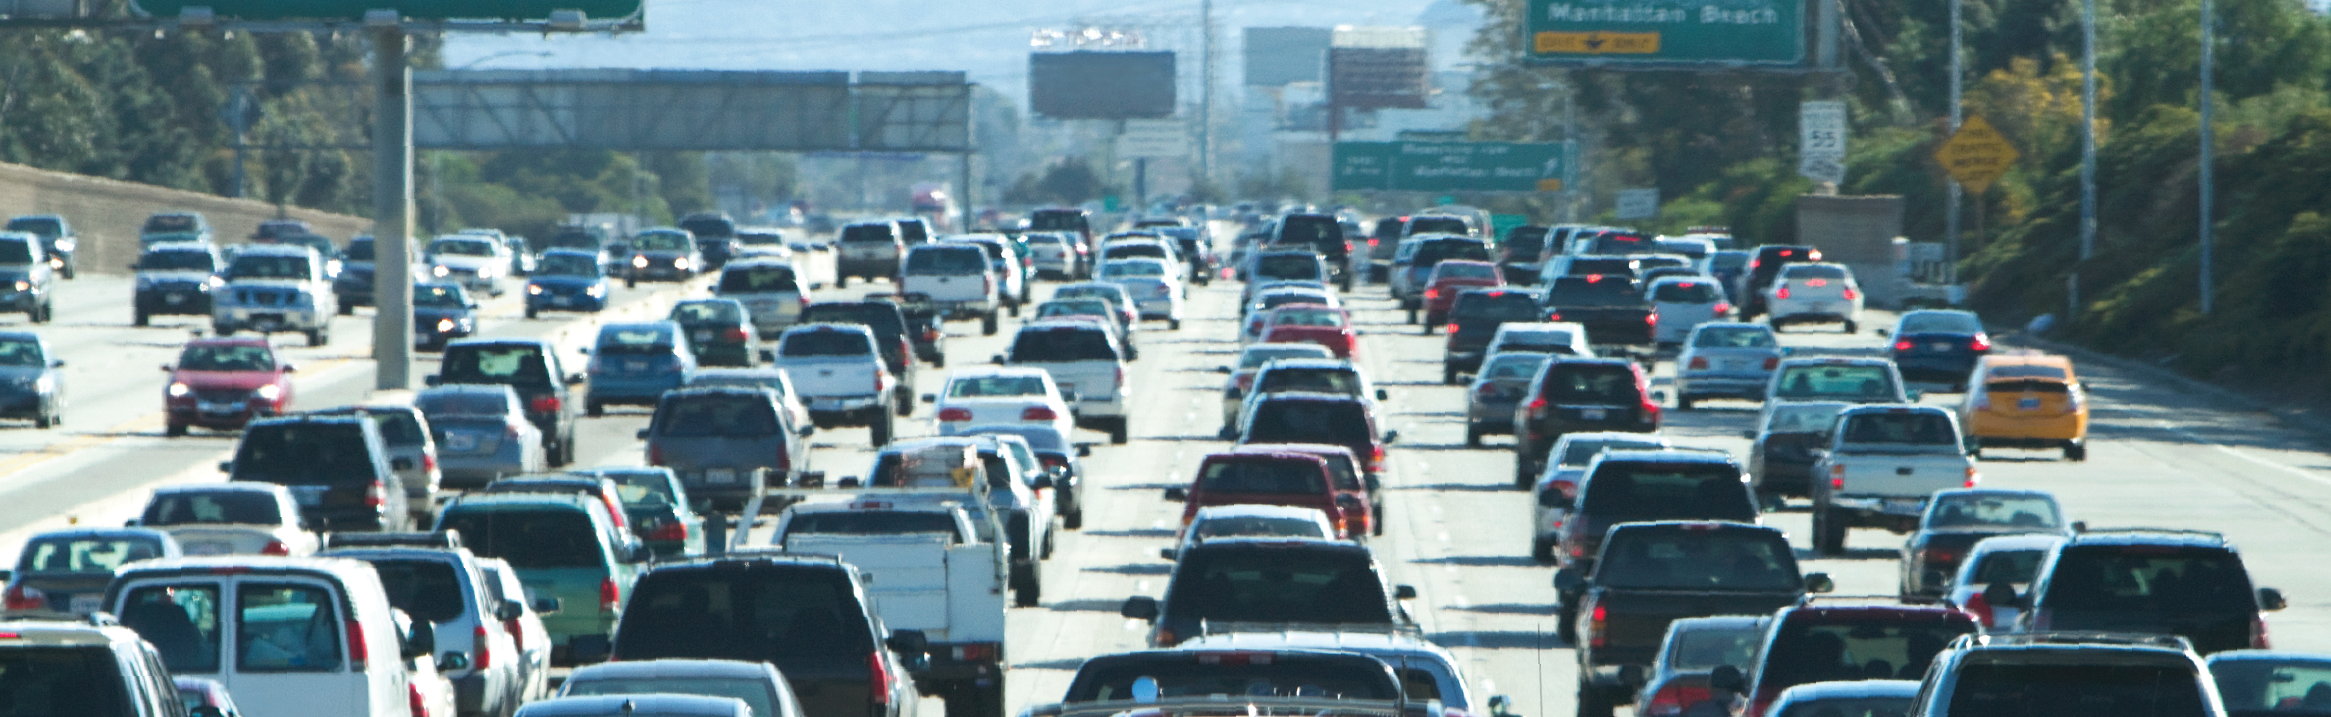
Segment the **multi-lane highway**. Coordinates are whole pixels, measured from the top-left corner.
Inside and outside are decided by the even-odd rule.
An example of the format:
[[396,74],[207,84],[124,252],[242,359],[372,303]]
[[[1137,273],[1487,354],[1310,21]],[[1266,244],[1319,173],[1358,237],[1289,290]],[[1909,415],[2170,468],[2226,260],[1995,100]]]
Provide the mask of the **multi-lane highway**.
[[[1420,596],[1409,606],[1430,638],[1458,653],[1480,693],[1511,695],[1515,713],[1535,717],[1570,713],[1573,655],[1553,633],[1549,568],[1530,562],[1526,494],[1513,490],[1510,442],[1494,437],[1484,449],[1463,448],[1463,389],[1439,385],[1442,338],[1404,323],[1380,286],[1365,286],[1350,298],[1365,336],[1361,362],[1391,395],[1379,420],[1402,436],[1390,453],[1390,529],[1372,544],[1395,582],[1415,585]],[[2152,383],[2099,366],[2083,366],[2096,400],[2090,459],[2080,464],[2058,461],[2053,452],[1992,451],[1982,465],[1984,485],[2054,490],[2074,518],[2095,526],[2155,526],[2223,531],[2245,551],[2257,584],[2282,588],[2292,607],[2269,618],[2275,647],[2331,652],[2331,575],[2312,564],[2331,531],[2331,458],[2312,435],[2280,426],[2264,412]],[[1132,371],[1133,443],[1099,446],[1087,460],[1087,527],[1065,537],[1047,569],[1045,603],[1010,614],[1008,703],[1014,708],[1056,700],[1083,657],[1143,647],[1146,626],[1117,616],[1126,596],[1160,593],[1171,565],[1155,552],[1170,536],[1181,507],[1160,497],[1165,486],[1183,484],[1201,456],[1218,448],[1220,376],[1210,370],[1233,359],[1235,282],[1191,289],[1189,319],[1177,333],[1151,323]],[[212,465],[232,446],[232,436],[161,437],[161,371],[187,333],[184,327],[130,328],[127,279],[86,276],[60,285],[57,323],[39,328],[67,358],[71,402],[65,426],[42,432],[20,423],[0,429],[0,556],[13,555],[26,532],[67,523],[120,524],[157,482],[219,479]],[[287,349],[299,368],[297,406],[322,407],[366,399],[370,388],[368,316],[340,318],[332,347]],[[1819,559],[1810,552],[1803,504],[1765,519],[1791,533],[1808,571],[1828,571],[1845,594],[1893,594],[1899,537],[1877,530],[1854,530],[1843,558]],[[1714,400],[1689,413],[1668,409],[1663,429],[1681,444],[1723,448],[1745,457],[1752,404]],[[583,422],[579,464],[638,463],[645,413],[618,410]],[[521,318],[514,294],[488,304],[487,335],[560,336],[572,347],[591,336],[590,317]],[[870,457],[864,428],[818,432],[813,466],[835,476],[860,475]],[[949,324],[950,365],[976,365],[1002,349],[1011,332],[982,338],[973,323]],[[671,299],[703,286],[643,285],[614,295],[621,315],[659,314]],[[1810,326],[1784,335],[1787,345],[1874,348],[1879,339]],[[911,437],[932,433],[926,408],[900,432]],[[945,371],[924,370],[918,393],[937,389]],[[888,288],[879,284],[819,294],[837,299]],[[1862,325],[1885,326],[1891,318],[1872,312]],[[1926,396],[1928,403],[1955,403],[1951,394]]]

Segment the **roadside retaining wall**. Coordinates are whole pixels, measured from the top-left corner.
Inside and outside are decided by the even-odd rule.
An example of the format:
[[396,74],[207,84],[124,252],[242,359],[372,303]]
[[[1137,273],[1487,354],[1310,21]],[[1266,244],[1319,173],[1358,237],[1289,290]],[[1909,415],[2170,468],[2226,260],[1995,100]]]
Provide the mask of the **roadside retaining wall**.
[[260,222],[281,216],[307,221],[321,234],[343,243],[352,236],[370,231],[370,219],[294,207],[282,208],[255,200],[235,199],[144,184],[44,170],[16,164],[0,163],[0,212],[10,216],[26,214],[60,214],[69,220],[78,234],[77,270],[101,274],[126,274],[140,252],[138,233],[146,216],[159,211],[193,211],[205,214],[221,244],[240,243],[250,236]]
[[1824,254],[1824,260],[1847,265],[1866,294],[1866,304],[1872,307],[1897,307],[1903,293],[1894,239],[1901,235],[1904,209],[1903,198],[1894,195],[1842,196],[1828,195],[1804,195],[1797,198],[1798,242],[1816,247]]

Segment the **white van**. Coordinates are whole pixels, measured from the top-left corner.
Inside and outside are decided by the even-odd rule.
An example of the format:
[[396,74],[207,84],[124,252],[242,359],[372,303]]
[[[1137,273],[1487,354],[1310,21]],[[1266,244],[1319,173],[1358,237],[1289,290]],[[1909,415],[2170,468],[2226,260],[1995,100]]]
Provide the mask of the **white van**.
[[[141,561],[118,571],[105,596],[106,609],[152,644],[172,675],[203,677],[222,682],[248,717],[403,717],[409,713],[408,659],[386,592],[371,564],[345,558],[221,556]],[[462,655],[447,655],[460,665],[446,665],[449,670],[467,666]],[[417,649],[433,649],[433,641],[414,640]]]

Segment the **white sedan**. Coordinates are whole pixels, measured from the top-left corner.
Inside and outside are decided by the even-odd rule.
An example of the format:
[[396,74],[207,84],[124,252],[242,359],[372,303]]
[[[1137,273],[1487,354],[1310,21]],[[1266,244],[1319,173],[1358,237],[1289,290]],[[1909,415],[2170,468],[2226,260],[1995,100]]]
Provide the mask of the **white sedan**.
[[158,529],[171,534],[186,555],[260,555],[305,556],[318,551],[319,536],[302,528],[297,502],[286,486],[255,482],[231,482],[173,486],[158,488],[134,525]]
[[936,404],[935,418],[939,435],[948,436],[970,433],[975,427],[999,425],[1038,425],[1056,428],[1063,435],[1070,435],[1074,428],[1074,420],[1067,401],[1048,371],[1042,368],[1011,366],[959,368],[951,372],[943,393],[922,395],[923,402]]

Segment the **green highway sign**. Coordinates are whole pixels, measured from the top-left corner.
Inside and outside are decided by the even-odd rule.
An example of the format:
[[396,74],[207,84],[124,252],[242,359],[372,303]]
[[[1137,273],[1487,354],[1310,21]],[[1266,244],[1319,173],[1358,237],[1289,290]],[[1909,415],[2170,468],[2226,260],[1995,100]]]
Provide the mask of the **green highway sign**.
[[179,18],[188,7],[209,8],[212,17],[222,20],[259,21],[362,21],[370,10],[395,9],[404,19],[428,21],[447,20],[541,21],[551,18],[554,11],[580,11],[590,20],[613,20],[639,16],[645,0],[132,0],[133,11],[141,15],[160,18]]
[[1529,14],[1525,23],[1527,59],[1537,62],[1571,64],[1795,64],[1804,62],[1804,0],[1527,0]]
[[1359,190],[1451,192],[1560,192],[1570,178],[1571,160],[1564,144],[1546,143],[1455,142],[1337,142],[1333,149],[1332,189],[1340,191]]

